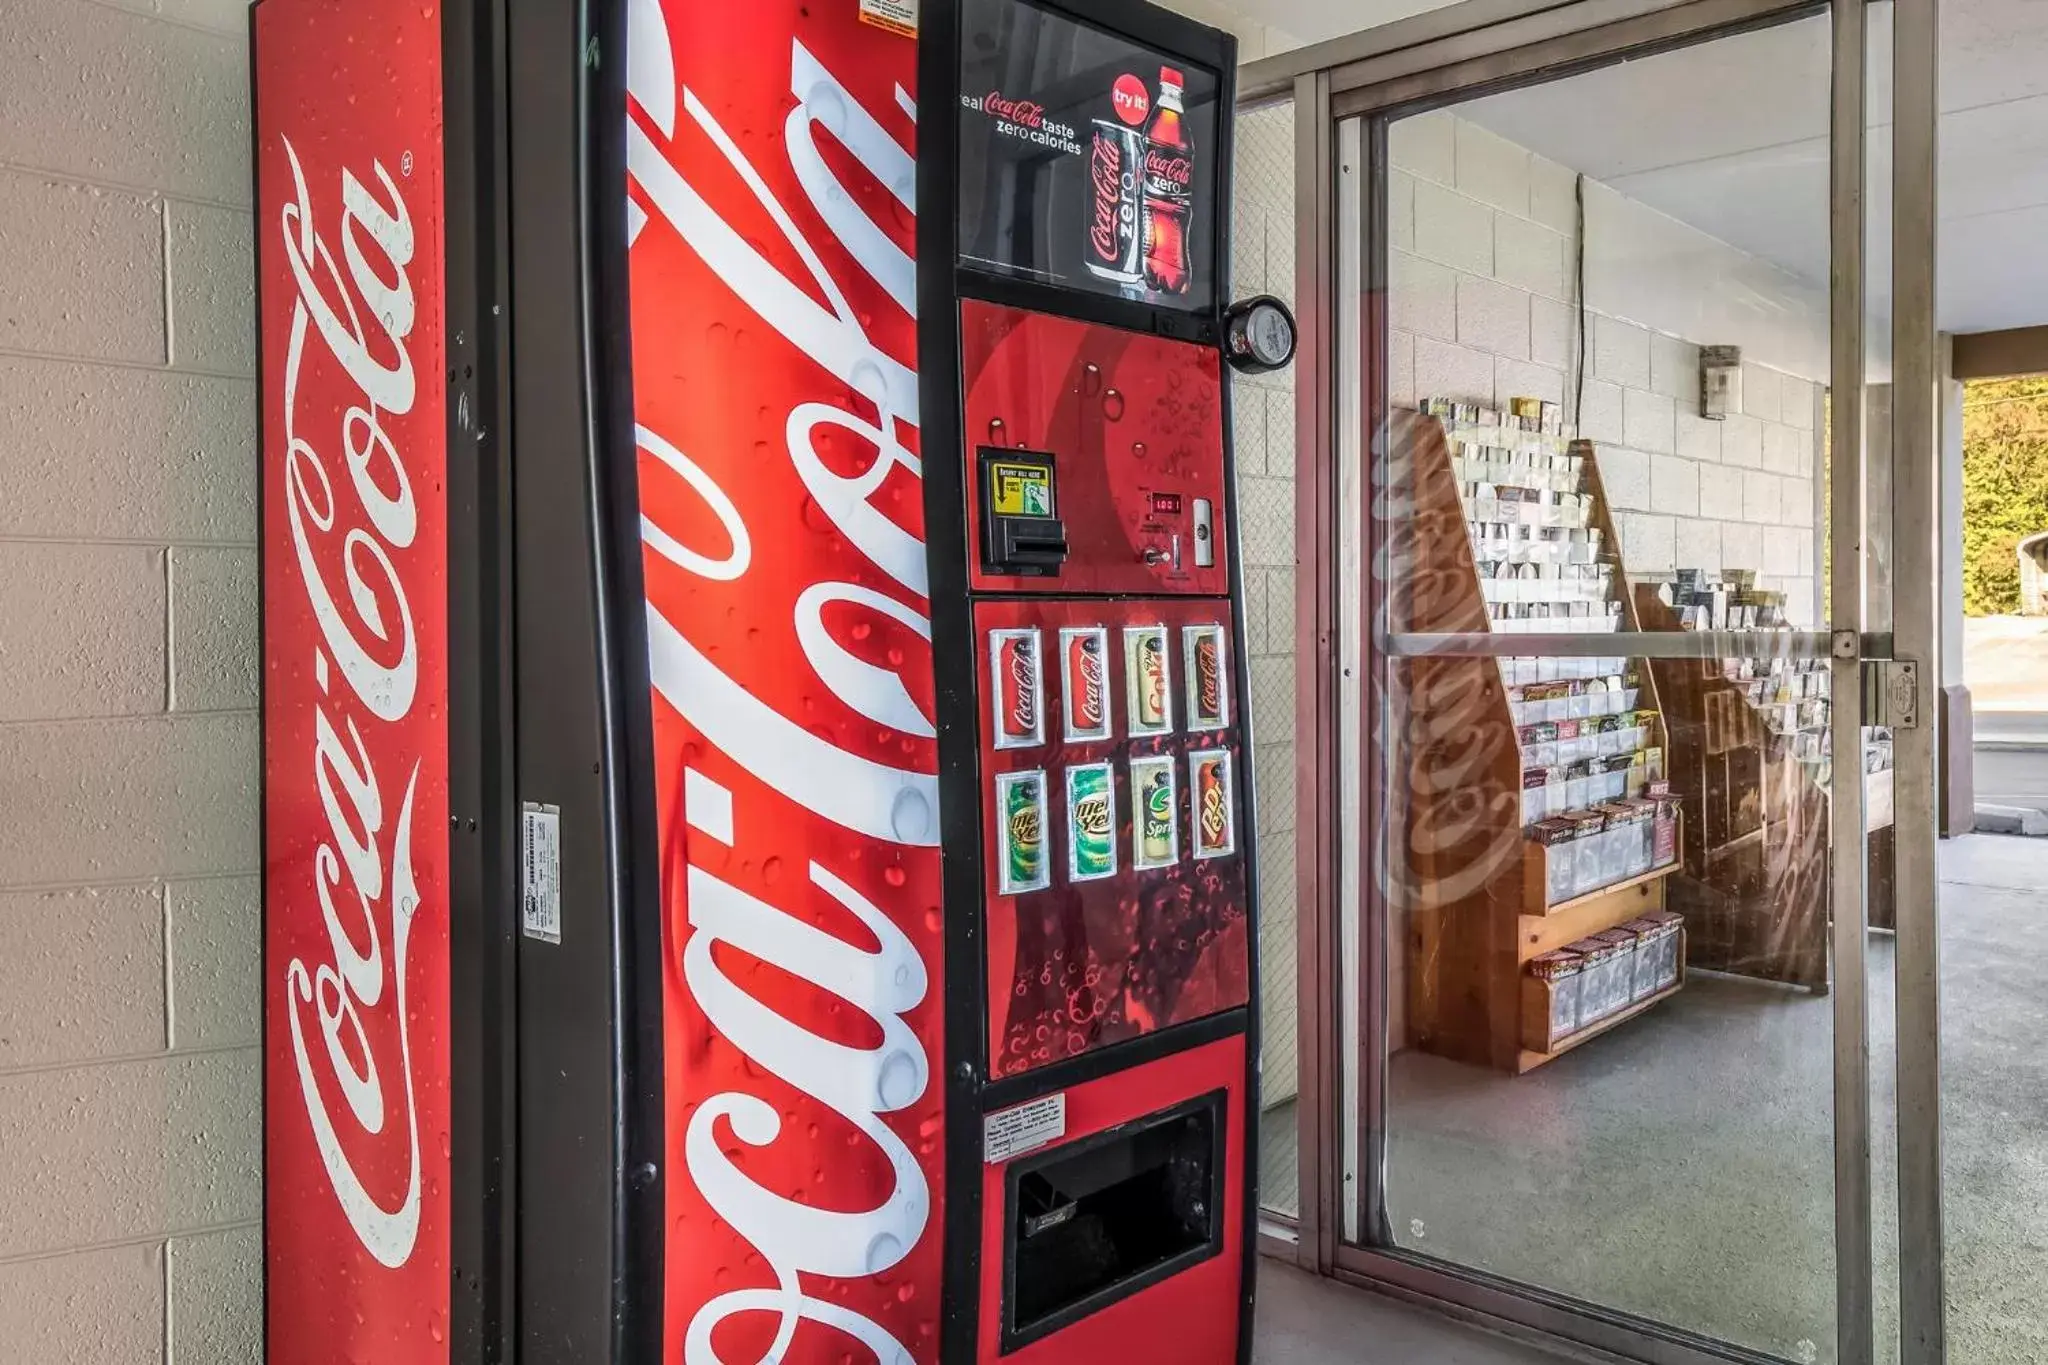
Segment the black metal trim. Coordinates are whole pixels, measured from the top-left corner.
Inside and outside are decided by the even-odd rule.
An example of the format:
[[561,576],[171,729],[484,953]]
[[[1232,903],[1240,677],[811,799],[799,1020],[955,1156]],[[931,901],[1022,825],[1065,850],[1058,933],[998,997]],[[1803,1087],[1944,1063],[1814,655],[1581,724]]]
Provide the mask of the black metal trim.
[[505,172],[501,30],[494,0],[462,0],[442,10],[445,308],[448,411],[445,484],[448,509],[448,680],[451,1063],[451,1358],[508,1361],[516,1328],[517,1210],[511,1180],[518,1148],[515,931],[506,912],[517,858],[517,826],[510,800],[512,698],[509,687],[510,558],[503,383],[508,352],[495,308],[504,295]]
[[[1230,1139],[1227,1090],[1215,1089],[1155,1112],[1138,1117],[1068,1143],[1053,1144],[1009,1163],[1004,1176],[1002,1311],[999,1355],[1008,1355],[1221,1254],[1227,1234],[1227,1209],[1224,1198]],[[1063,1159],[1205,1110],[1210,1111],[1217,1146],[1210,1171],[1211,1233],[1207,1241],[1130,1278],[1079,1301],[1020,1330],[1011,1319],[1015,1295],[1014,1220],[1021,1177],[1053,1161]]]
[[979,754],[972,611],[968,588],[968,502],[962,426],[959,307],[953,263],[958,259],[957,192],[953,175],[938,170],[958,163],[959,0],[928,0],[921,13],[918,58],[918,107],[939,113],[919,121],[917,164],[918,356],[921,443],[937,720],[944,941],[945,1118],[942,1312],[938,1353],[943,1361],[971,1361],[978,1355],[983,1188],[980,1088],[987,1054]]
[[602,739],[612,942],[614,1133],[613,1362],[657,1361],[663,1337],[665,1231],[665,1127],[660,886],[649,649],[647,641],[632,379],[626,214],[626,12],[621,0],[578,0],[577,191],[581,209],[578,260],[583,312],[582,352]]
[[[1221,347],[1221,308],[1207,313],[1156,307],[1135,301],[995,273],[969,265],[956,266],[954,300],[971,299],[1111,327],[1130,332],[1161,336],[1211,347]],[[1224,271],[1219,270],[1219,296]]]
[[[1238,1007],[1125,1040],[985,1084],[980,1091],[981,1112],[985,1114],[1191,1051],[1231,1037],[1251,1034],[1253,1022],[1249,1009]],[[974,1136],[980,1140],[978,1119]]]
[[[1238,461],[1235,446],[1234,389],[1238,381],[1227,363],[1221,366],[1222,436],[1225,449],[1225,506],[1230,548],[1228,572],[1234,651],[1233,683],[1241,700],[1240,761],[1232,765],[1237,809],[1249,837],[1242,841],[1245,870],[1247,986],[1244,1091],[1239,1330],[1236,1357],[1238,1365],[1248,1365],[1252,1358],[1258,1253],[1257,1221],[1262,1060],[1261,884],[1257,809],[1252,774],[1255,741],[1244,608],[1244,547],[1241,532]],[[1218,287],[1219,321],[1230,300],[1231,222],[1237,80],[1236,39],[1224,34],[1225,53],[1218,98],[1223,115],[1217,119],[1219,158],[1214,231],[1219,250]]]

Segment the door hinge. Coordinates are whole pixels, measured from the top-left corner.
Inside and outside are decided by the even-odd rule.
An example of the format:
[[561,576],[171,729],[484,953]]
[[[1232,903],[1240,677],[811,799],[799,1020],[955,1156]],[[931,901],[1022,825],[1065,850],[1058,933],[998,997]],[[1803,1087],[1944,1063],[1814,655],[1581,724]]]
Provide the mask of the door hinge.
[[1918,663],[1913,661],[1889,660],[1872,660],[1865,663],[1863,673],[1863,702],[1864,724],[1898,730],[1912,730],[1920,727]]

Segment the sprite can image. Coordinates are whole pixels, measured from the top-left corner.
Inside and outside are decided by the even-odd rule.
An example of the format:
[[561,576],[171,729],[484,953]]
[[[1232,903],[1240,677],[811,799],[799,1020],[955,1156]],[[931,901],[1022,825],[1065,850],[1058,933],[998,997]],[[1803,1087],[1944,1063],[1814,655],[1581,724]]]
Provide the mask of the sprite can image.
[[1141,868],[1156,868],[1170,865],[1178,860],[1175,765],[1170,757],[1133,760],[1131,767],[1135,809],[1134,832],[1135,852],[1134,865]]

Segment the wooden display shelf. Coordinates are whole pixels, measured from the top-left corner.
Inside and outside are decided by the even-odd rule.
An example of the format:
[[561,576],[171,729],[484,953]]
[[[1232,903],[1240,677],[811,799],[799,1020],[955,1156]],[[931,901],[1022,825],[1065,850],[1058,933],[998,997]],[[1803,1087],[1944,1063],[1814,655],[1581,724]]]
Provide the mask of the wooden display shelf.
[[[1720,660],[1652,660],[1669,738],[1667,770],[1684,807],[1689,836],[1681,844],[1685,874],[1673,887],[1670,907],[1686,916],[1693,966],[1824,991],[1829,986],[1829,795],[1784,736],[1773,730],[1739,684],[1725,677]],[[1891,819],[1891,773],[1864,774],[1872,850],[1868,897],[1872,924],[1886,928],[1893,921],[1889,856],[1879,857]],[[1683,630],[1679,615],[1647,584],[1636,589],[1638,613],[1647,631]]]
[[1519,967],[1540,955],[1666,907],[1663,881],[1682,869],[1675,863],[1534,913],[1525,912],[1518,916],[1517,962]]
[[[1532,851],[1525,855],[1525,885],[1529,891],[1528,904],[1545,905],[1544,910],[1525,912],[1528,918],[1551,919],[1568,916],[1585,906],[1615,895],[1659,880],[1681,870],[1682,863],[1674,862],[1553,904],[1547,903],[1547,871],[1544,866],[1542,846],[1531,843],[1527,847]],[[1532,876],[1539,879],[1530,882]]]
[[[1494,659],[1435,656],[1388,659],[1383,677],[1392,710],[1383,752],[1391,777],[1384,807],[1397,852],[1385,893],[1401,939],[1407,1038],[1422,1051],[1510,1073],[1524,1072],[1557,1053],[1524,1055],[1521,982],[1530,957],[1665,908],[1675,864],[1550,906],[1540,849],[1523,826],[1523,755],[1501,663]],[[1404,507],[1386,523],[1388,618],[1393,633],[1492,633],[1491,621],[1446,430],[1435,418],[1410,410],[1390,413],[1385,450],[1386,496]],[[1635,608],[1592,444],[1542,435],[1532,446],[1581,456],[1588,528],[1601,533],[1598,562],[1609,566],[1622,630],[1635,630]],[[1634,710],[1651,712],[1641,746],[1669,749],[1653,674],[1644,661],[1631,659],[1629,669],[1639,680]],[[1607,1032],[1672,992],[1664,991],[1585,1031],[1585,1038]],[[1515,638],[1525,657],[1543,657],[1546,636],[1534,631]],[[1504,445],[1541,435],[1506,430]]]
[[1519,1049],[1515,1067],[1517,1074],[1524,1074],[1551,1061],[1635,1018],[1678,993],[1685,985],[1685,966],[1682,954],[1677,982],[1595,1024],[1568,1035],[1548,1052],[1523,1048]]

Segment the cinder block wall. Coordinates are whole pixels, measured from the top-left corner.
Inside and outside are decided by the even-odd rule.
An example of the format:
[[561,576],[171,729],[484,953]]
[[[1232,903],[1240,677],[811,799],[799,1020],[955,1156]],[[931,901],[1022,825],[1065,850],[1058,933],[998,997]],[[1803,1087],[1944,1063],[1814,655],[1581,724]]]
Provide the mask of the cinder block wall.
[[[1295,372],[1292,367],[1272,375],[1233,378],[1234,434],[1250,688],[1248,711],[1253,727],[1252,763],[1258,806],[1260,901],[1259,943],[1262,999],[1262,1103],[1269,1108],[1294,1098],[1298,1091],[1296,784],[1295,603],[1298,555],[1295,464],[1296,426]],[[1267,292],[1293,303],[1295,292],[1294,110],[1288,102],[1241,113],[1236,128],[1233,176],[1232,295],[1240,298]]]
[[255,406],[245,0],[0,0],[0,497],[0,1360],[52,1365],[146,1362],[211,1365],[260,1359]]
[[[1786,591],[1790,617],[1808,625],[1817,619],[1817,415],[1821,386],[1791,369],[1745,362],[1743,411],[1716,423],[1698,416],[1699,345],[1737,344],[1813,368],[1826,364],[1826,293],[1594,182],[1588,182],[1587,223],[1589,329],[1580,435],[1595,440],[1628,571],[1637,583],[1668,578],[1675,568],[1754,569],[1762,585]],[[1431,395],[1500,406],[1516,395],[1562,401],[1569,417],[1578,393],[1575,173],[1458,115],[1440,112],[1400,121],[1390,130],[1390,283],[1392,399],[1401,406]],[[1674,336],[1670,321],[1728,312],[1720,301],[1737,294],[1751,302],[1748,318],[1720,318],[1709,335]]]

